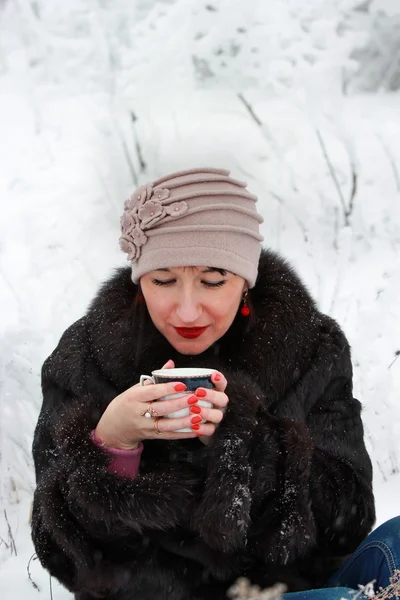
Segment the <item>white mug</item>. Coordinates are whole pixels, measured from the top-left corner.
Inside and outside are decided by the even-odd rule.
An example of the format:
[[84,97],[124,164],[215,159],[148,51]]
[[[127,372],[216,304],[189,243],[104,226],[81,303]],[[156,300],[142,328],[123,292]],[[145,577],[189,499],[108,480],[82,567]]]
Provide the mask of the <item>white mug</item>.
[[[163,401],[181,397],[195,392],[198,387],[209,388],[214,388],[211,379],[212,374],[216,372],[215,369],[195,368],[175,368],[171,369],[163,369],[152,371],[152,375],[140,375],[140,385],[143,385],[146,380],[150,381],[155,384],[171,382],[181,382],[186,384],[187,388],[184,392],[176,393],[161,397],[158,401]],[[164,416],[167,418],[180,418],[190,416],[190,406],[173,412]],[[212,408],[212,403],[199,399],[197,403],[200,407]],[[184,428],[175,431],[180,432],[192,432],[192,428]]]

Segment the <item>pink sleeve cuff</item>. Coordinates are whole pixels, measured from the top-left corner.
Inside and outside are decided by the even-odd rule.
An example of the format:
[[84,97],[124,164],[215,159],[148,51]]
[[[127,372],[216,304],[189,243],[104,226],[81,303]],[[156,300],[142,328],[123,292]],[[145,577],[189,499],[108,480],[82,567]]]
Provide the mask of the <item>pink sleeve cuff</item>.
[[112,461],[109,466],[108,469],[118,475],[132,478],[138,475],[141,456],[143,449],[143,445],[141,441],[138,448],[133,450],[122,450],[104,446],[97,436],[95,434],[95,430],[92,430],[90,434],[91,439],[94,444],[106,451],[109,456],[112,457]]

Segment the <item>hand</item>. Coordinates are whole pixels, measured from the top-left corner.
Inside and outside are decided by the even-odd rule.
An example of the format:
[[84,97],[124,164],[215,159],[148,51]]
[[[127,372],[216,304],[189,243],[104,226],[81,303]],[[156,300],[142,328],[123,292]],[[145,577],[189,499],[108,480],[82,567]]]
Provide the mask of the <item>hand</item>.
[[[216,389],[202,388],[198,388],[195,393],[197,395],[201,398],[212,403],[214,407],[219,407],[219,410],[213,412],[217,413],[215,422],[212,433],[214,433],[226,412],[229,399],[225,392],[228,383],[222,372],[217,372],[212,375],[211,380]],[[210,441],[210,435],[203,430],[205,424],[201,424],[198,433],[201,437],[201,441],[206,445],[208,445]],[[211,420],[207,412],[210,409],[202,408],[202,416],[207,420]]]
[[[221,408],[225,407],[228,401],[226,395],[212,390],[206,390],[207,399],[219,408],[201,408],[201,416],[209,422],[199,425],[192,422],[199,417],[199,413],[193,412],[187,417],[171,419],[167,418],[158,420],[158,428],[162,435],[157,435],[154,425],[154,418],[148,419],[142,415],[150,405],[160,418],[181,409],[194,406],[193,401],[187,402],[192,398],[200,399],[204,397],[200,391],[200,396],[190,393],[184,396],[166,401],[157,401],[160,397],[173,394],[180,391],[184,391],[183,384],[178,382],[173,383],[140,385],[133,386],[115,398],[108,406],[101,418],[96,428],[96,436],[107,446],[120,449],[136,449],[141,440],[148,439],[183,439],[192,438],[198,435],[209,436],[215,432],[215,425],[222,420],[223,416]],[[178,432],[174,430],[194,427],[193,432]],[[174,362],[169,360],[163,368],[173,368]],[[221,379],[214,384],[223,385],[224,377],[220,375]],[[217,394],[214,399],[211,399],[211,394]]]

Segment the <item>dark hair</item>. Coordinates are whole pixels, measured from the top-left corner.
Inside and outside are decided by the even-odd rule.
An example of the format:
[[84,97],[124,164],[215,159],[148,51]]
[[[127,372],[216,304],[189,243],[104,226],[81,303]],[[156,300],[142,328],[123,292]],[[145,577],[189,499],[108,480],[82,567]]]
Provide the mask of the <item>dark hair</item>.
[[140,281],[139,281],[133,303],[133,318],[135,325],[135,329],[137,332],[136,348],[135,359],[135,363],[137,363],[143,346],[144,334],[145,336],[146,313],[148,316],[148,311],[141,288]]

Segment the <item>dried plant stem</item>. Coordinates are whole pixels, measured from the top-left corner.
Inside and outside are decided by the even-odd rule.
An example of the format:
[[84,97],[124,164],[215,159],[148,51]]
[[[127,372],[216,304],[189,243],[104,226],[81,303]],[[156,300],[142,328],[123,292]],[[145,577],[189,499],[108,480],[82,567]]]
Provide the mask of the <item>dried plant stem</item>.
[[243,104],[251,117],[260,129],[263,136],[268,142],[271,146],[275,152],[280,161],[284,164],[288,172],[290,179],[292,189],[297,192],[297,188],[292,168],[283,157],[279,147],[266,123],[262,121],[256,113],[252,106],[240,91],[237,95],[238,98]]
[[6,510],[4,508],[4,513],[7,525],[10,544],[10,548],[11,554],[15,554],[16,557],[17,555],[17,551],[15,542],[10,525],[7,514]]
[[400,356],[400,352],[399,350],[395,352],[395,357],[391,363],[390,364],[388,368],[389,370],[392,366],[396,361],[399,357]]
[[253,119],[259,127],[263,127],[263,123],[262,122],[254,111],[252,107],[244,97],[241,93],[238,93],[238,97],[242,102],[243,103]]
[[[145,172],[147,167],[146,163],[143,157],[143,154],[141,145],[138,137],[136,131],[135,132],[135,147],[140,167],[140,172]],[[133,126],[134,130],[135,128],[135,124],[137,120],[137,118],[135,114],[132,110],[130,114],[131,115],[131,119]]]
[[330,159],[323,139],[319,129],[316,129],[316,133],[321,149],[329,170],[332,179],[336,189],[338,193],[339,199],[342,207],[344,218],[345,224],[348,225],[348,218],[346,204],[345,199],[343,194],[338,180],[336,174],[335,170]]
[[9,548],[9,544],[0,536],[0,544],[4,544],[7,550]]
[[392,575],[389,580],[389,585],[384,588],[379,588],[379,590],[375,593],[374,600],[390,600],[393,598],[400,598],[400,570],[396,569]]
[[355,166],[353,162],[351,162],[352,184],[352,186],[350,196],[348,209],[346,213],[348,219],[350,218],[353,212],[354,206],[354,200],[357,192],[357,188],[358,178]]
[[32,584],[35,589],[39,592],[40,592],[40,588],[39,587],[33,580],[31,576],[30,569],[30,564],[32,560],[37,560],[37,555],[35,554],[33,554],[29,560],[27,567],[27,569],[28,577]]
[[278,583],[271,587],[261,590],[258,585],[252,585],[247,578],[242,577],[238,579],[232,587],[228,591],[227,596],[233,600],[282,600],[282,596],[287,590],[287,586],[284,584]]

